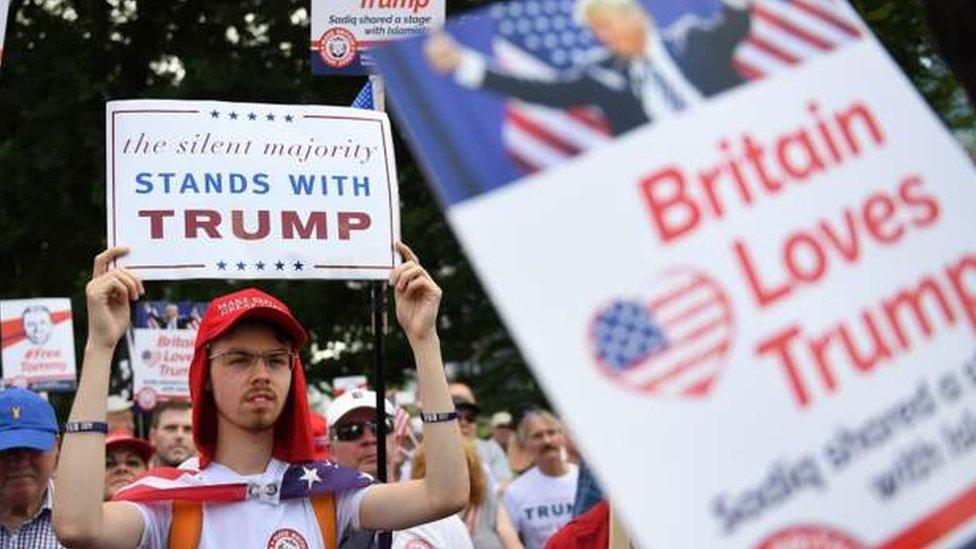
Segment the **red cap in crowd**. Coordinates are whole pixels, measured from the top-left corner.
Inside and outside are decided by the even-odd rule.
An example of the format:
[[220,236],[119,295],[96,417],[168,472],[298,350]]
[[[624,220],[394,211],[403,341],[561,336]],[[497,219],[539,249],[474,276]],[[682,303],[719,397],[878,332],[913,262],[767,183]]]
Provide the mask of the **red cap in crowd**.
[[105,444],[107,452],[119,447],[123,447],[128,448],[135,452],[144,462],[148,463],[154,452],[153,447],[146,441],[140,438],[135,437],[131,432],[123,430],[110,432],[106,437]]
[[[198,331],[189,376],[194,441],[198,450],[200,468],[205,467],[212,459],[216,448],[217,436],[217,409],[212,392],[205,390],[209,373],[208,346],[244,319],[257,319],[267,321],[281,328],[291,339],[296,349],[304,346],[308,338],[303,326],[296,320],[287,306],[275,297],[256,289],[250,288],[216,298],[209,304]],[[311,424],[309,420],[305,376],[299,359],[296,355],[289,393],[283,410],[275,425],[275,437],[273,457],[291,464],[314,460]]]

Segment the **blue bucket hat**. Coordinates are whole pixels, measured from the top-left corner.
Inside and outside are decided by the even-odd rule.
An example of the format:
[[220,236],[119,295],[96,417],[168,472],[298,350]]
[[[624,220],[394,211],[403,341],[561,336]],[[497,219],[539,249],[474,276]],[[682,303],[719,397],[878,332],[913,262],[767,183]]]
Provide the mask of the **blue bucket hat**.
[[53,407],[46,401],[32,391],[18,388],[8,388],[0,392],[0,451],[16,448],[26,448],[47,451],[53,447],[58,433],[58,425]]

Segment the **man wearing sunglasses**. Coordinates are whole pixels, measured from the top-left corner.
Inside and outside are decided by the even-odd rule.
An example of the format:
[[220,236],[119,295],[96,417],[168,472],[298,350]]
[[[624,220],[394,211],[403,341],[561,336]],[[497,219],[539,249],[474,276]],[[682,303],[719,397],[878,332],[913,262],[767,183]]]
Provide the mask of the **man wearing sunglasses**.
[[[326,412],[330,454],[336,463],[376,477],[378,469],[376,433],[377,429],[375,404],[376,400],[376,392],[357,389],[345,393],[331,403]],[[397,450],[397,443],[394,433],[393,416],[394,406],[387,400],[386,407],[386,454],[391,464]],[[388,465],[387,471],[393,472],[393,468]]]
[[141,280],[132,271],[112,266],[128,249],[113,247],[95,258],[93,276],[86,288],[89,327],[81,377],[69,419],[57,474],[53,522],[60,541],[68,546],[119,547],[279,547],[332,548],[346,530],[399,530],[456,513],[467,504],[469,485],[466,464],[442,365],[436,324],[441,292],[408,247],[396,243],[404,262],[392,270],[389,283],[394,287],[397,317],[414,352],[420,389],[427,395],[424,434],[431,466],[424,479],[407,483],[374,485],[362,474],[327,462],[315,462],[304,373],[297,351],[307,342],[307,333],[283,302],[257,289],[243,290],[212,299],[198,331],[189,374],[196,459],[134,483],[103,504],[106,400],[112,353],[130,322],[130,303],[145,293]]
[[[378,469],[376,448],[377,440],[376,392],[357,389],[345,393],[333,401],[325,412],[328,423],[330,455],[337,464],[357,470],[375,477]],[[454,549],[471,548],[470,537],[462,521],[456,515],[413,528],[395,532],[392,549],[417,547],[442,547]],[[399,450],[399,441],[394,433],[395,406],[387,400],[385,406],[387,471],[388,481],[393,479],[394,458]],[[378,546],[374,535],[368,532],[349,532],[339,539],[338,549],[371,549]]]

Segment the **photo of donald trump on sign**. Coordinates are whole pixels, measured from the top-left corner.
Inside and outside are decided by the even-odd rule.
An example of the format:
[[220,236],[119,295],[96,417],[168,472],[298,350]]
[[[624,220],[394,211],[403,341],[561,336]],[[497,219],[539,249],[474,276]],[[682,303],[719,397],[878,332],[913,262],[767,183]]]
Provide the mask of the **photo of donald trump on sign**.
[[483,89],[531,102],[554,107],[594,106],[600,109],[611,133],[618,135],[651,121],[667,118],[706,97],[743,83],[743,77],[732,65],[733,52],[747,35],[750,25],[748,0],[723,0],[723,10],[713,18],[688,17],[671,32],[663,33],[656,28],[654,19],[638,0],[578,0],[574,7],[574,21],[588,29],[603,48],[596,50],[595,58],[548,78],[524,76],[515,71],[489,67],[485,57],[473,51],[463,49],[445,33],[436,33],[426,43],[425,52],[430,65],[439,72],[452,74],[460,84],[473,89]]
[[531,174],[551,168],[635,130],[671,119],[736,87],[832,51],[862,36],[864,32],[842,0],[516,0],[493,5],[428,36],[402,42],[377,52],[380,67],[389,84],[396,113],[425,154],[423,160],[436,179],[446,206],[494,189]]

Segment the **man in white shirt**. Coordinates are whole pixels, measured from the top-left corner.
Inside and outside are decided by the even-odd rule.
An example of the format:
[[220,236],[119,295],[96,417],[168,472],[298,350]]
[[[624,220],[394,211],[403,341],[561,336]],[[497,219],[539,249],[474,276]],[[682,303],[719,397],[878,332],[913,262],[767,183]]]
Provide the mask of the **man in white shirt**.
[[247,289],[213,299],[198,331],[190,372],[193,426],[198,458],[121,489],[112,502],[100,502],[104,479],[105,405],[112,352],[129,325],[130,303],[144,294],[143,284],[133,272],[110,266],[128,250],[117,246],[96,256],[92,278],[87,287],[89,333],[78,390],[69,419],[56,479],[54,526],[61,542],[73,546],[140,547],[335,547],[335,539],[348,529],[401,529],[456,513],[468,502],[468,484],[466,466],[444,375],[435,325],[441,292],[408,247],[396,243],[404,262],[391,272],[398,319],[413,350],[418,369],[418,379],[430,410],[424,435],[432,463],[431,474],[416,483],[373,485],[360,473],[314,459],[304,375],[297,351],[308,340],[304,329],[282,302],[259,290]]
[[565,439],[562,426],[556,417],[544,410],[533,410],[526,413],[519,423],[516,434],[520,442],[533,457],[534,466],[513,481],[504,494],[504,504],[524,544],[527,549],[542,549],[549,538],[571,519],[578,475],[578,467],[564,460]]

